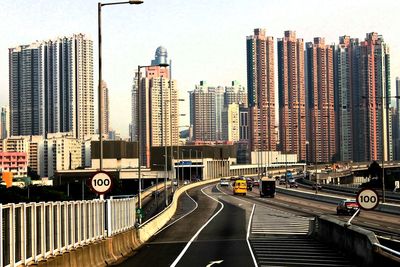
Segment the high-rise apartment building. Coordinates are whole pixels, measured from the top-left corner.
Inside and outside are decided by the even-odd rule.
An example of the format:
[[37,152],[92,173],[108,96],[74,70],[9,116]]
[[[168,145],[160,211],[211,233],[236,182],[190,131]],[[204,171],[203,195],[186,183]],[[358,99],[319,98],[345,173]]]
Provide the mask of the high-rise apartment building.
[[[170,80],[170,74],[168,68],[157,66],[146,67],[146,74],[140,81],[139,91],[141,107],[139,107],[141,112],[140,121],[140,128],[142,159],[143,164],[149,166],[150,162],[150,148],[156,146],[163,146],[178,145],[179,139],[178,124],[178,92],[176,80]],[[167,63],[167,50],[163,47],[158,47],[156,51],[155,58],[152,62],[152,65],[157,65],[161,63]],[[137,118],[136,111],[134,112],[135,107],[132,107],[132,129],[138,129],[133,125],[137,125]],[[136,134],[131,130],[132,138]],[[136,93],[136,99],[138,94]]]
[[[396,106],[393,118],[393,134],[394,160],[400,160],[400,99],[398,98],[396,100]],[[400,97],[400,78],[396,76],[396,97],[399,97]]]
[[355,64],[356,49],[359,44],[357,39],[353,39],[348,36],[341,36],[339,39],[339,43],[336,47],[335,54],[335,74],[336,72],[335,81],[335,89],[336,97],[335,95],[337,120],[337,144],[339,161],[349,161],[353,160],[353,133],[354,129],[353,120],[353,94],[354,94],[357,82],[356,75],[358,68]]
[[391,126],[391,120],[389,114],[390,102],[390,59],[389,48],[382,36],[373,32],[367,34],[365,40],[360,43],[355,52],[355,63],[358,69],[355,73],[357,82],[353,95],[353,105],[354,111],[353,124],[354,134],[353,138],[354,144],[354,161],[363,161],[382,160],[383,156],[385,161],[393,159],[393,152]]
[[138,141],[138,91],[138,72],[135,72],[135,76],[133,80],[133,83],[131,93],[131,122],[129,126],[129,129],[130,141]]
[[217,86],[217,87],[213,89],[215,93],[215,113],[216,131],[216,135],[215,139],[218,140],[223,140],[224,135],[223,132],[224,131],[223,127],[224,123],[223,121],[224,103],[224,88],[221,86]]
[[102,94],[103,108],[102,113],[103,113],[102,132],[103,135],[108,136],[108,135],[110,131],[110,122],[109,124],[110,118],[109,99],[108,88],[107,83],[104,81],[102,81],[101,90]]
[[252,151],[267,151],[276,150],[276,138],[274,133],[275,123],[275,100],[274,77],[274,41],[273,37],[265,35],[265,29],[254,29],[254,35],[246,37],[247,61],[248,104],[250,111],[250,147]]
[[248,107],[247,91],[246,91],[245,87],[241,85],[237,80],[231,82],[231,86],[225,86],[224,99],[224,105],[226,106],[234,103],[239,104],[240,107],[244,108]]
[[49,133],[68,132],[73,136],[80,139],[94,134],[94,106],[93,83],[93,42],[82,34],[76,34],[70,37],[65,37],[18,46],[9,50],[9,76],[11,135],[17,136],[22,135],[45,135]]
[[310,146],[309,153],[309,158],[314,162],[332,162],[336,156],[336,135],[334,101],[334,46],[326,45],[324,38],[314,38],[314,43],[308,42],[306,45],[306,57],[307,79],[308,116],[310,120],[308,124],[308,138]]
[[0,112],[0,139],[4,139],[9,137],[10,135],[10,125],[9,112],[9,108],[7,107],[2,107]]
[[[200,84],[195,86],[194,90],[189,92],[190,102],[190,123],[193,127],[193,141],[231,141],[235,142],[239,141],[239,125],[235,126],[237,121],[239,124],[239,108],[247,107],[247,94],[244,87],[241,86],[237,81],[233,81],[231,86],[225,86],[225,88],[221,86],[216,87],[207,85],[206,81],[200,81]],[[238,105],[230,107],[231,104]],[[226,128],[229,124],[230,130]]]
[[65,170],[70,170],[75,169],[83,165],[82,158],[82,141],[71,137],[58,135],[50,136],[49,135],[48,139],[44,139],[40,142],[38,147],[40,156],[40,160],[41,164],[38,173],[43,177],[52,177],[56,171]]
[[222,136],[221,140],[227,140],[235,142],[237,142],[240,140],[239,123],[240,121],[239,104],[233,103],[226,106],[225,106],[223,111],[222,114]]
[[208,87],[205,81],[200,81],[200,84],[196,86],[193,91],[189,92],[190,104],[190,123],[193,127],[193,139],[196,141],[216,141],[216,98],[215,87]]
[[295,31],[285,31],[283,38],[278,39],[278,58],[279,96],[279,129],[281,150],[287,153],[292,153],[297,154],[299,160],[306,160],[306,107],[304,71],[304,44],[303,39],[297,38]]

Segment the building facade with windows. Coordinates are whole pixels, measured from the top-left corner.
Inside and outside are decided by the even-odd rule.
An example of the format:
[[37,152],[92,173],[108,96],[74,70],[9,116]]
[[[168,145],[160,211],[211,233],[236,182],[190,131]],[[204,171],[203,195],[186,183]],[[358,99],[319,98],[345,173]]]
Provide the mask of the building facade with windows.
[[[178,90],[176,80],[170,80],[170,70],[166,67],[155,66],[168,61],[166,48],[160,46],[156,50],[155,59],[151,61],[151,66],[145,68],[145,75],[141,75],[140,83],[137,85],[137,72],[132,91],[132,105],[131,140],[137,140],[139,127],[138,126],[138,115],[137,108],[140,101],[140,123],[141,154],[143,164],[147,166],[150,164],[151,151],[151,147],[158,146],[167,146],[171,145],[176,146],[179,142]],[[139,102],[138,97],[141,97]]]
[[248,101],[250,124],[250,147],[251,151],[271,151],[276,150],[276,136],[274,135],[275,121],[275,105],[274,48],[274,38],[270,36],[266,36],[265,29],[254,29],[254,35],[246,37],[247,63],[247,79]]
[[83,34],[75,34],[68,37],[60,37],[52,40],[40,41],[27,45],[22,45],[9,49],[9,79],[11,131],[10,136],[31,135],[45,135],[49,133],[72,132],[74,137],[81,139],[94,134],[94,109],[93,74],[93,41]]
[[336,117],[334,107],[334,46],[325,44],[324,38],[316,37],[313,42],[306,43],[306,57],[307,79],[308,116],[310,120],[308,124],[308,135],[307,140],[309,140],[309,157],[312,162],[331,162],[335,160],[336,156]]
[[304,41],[300,38],[296,38],[296,33],[293,31],[285,31],[283,38],[278,39],[277,45],[278,47],[278,70],[279,86],[278,90],[279,94],[279,125],[280,143],[281,151],[288,153],[294,153],[298,155],[299,160],[306,160],[306,128],[306,109],[304,65]]

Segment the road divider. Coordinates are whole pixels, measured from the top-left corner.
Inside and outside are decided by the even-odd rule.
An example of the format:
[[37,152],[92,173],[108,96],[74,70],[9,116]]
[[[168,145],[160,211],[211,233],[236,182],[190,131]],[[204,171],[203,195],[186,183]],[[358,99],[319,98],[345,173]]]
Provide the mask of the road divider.
[[174,194],[173,199],[169,206],[165,208],[162,212],[158,214],[139,226],[138,231],[138,237],[141,243],[145,243],[148,240],[163,227],[172,217],[176,211],[178,202],[179,196],[186,191],[195,187],[201,186],[219,181],[219,179],[213,179],[211,180],[207,180],[188,184],[184,186],[177,189]]
[[[320,201],[332,204],[338,204],[341,200],[350,199],[356,199],[353,197],[349,198],[337,197],[331,195],[327,195],[320,192],[317,194],[313,192],[307,192],[301,191],[294,189],[288,189],[277,187],[276,190],[279,193],[295,196],[312,200]],[[393,214],[400,215],[400,205],[387,203],[380,203],[375,210],[375,211],[379,211]]]

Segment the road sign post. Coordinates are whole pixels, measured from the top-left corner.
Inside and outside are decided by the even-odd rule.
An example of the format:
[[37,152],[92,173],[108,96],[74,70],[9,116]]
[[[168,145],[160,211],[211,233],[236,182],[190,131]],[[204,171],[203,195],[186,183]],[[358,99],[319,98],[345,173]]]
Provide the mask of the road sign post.
[[105,172],[101,171],[96,173],[95,174],[90,180],[89,184],[92,190],[98,194],[99,194],[100,198],[100,199],[104,199],[104,194],[111,190],[112,186],[112,180],[110,176]]

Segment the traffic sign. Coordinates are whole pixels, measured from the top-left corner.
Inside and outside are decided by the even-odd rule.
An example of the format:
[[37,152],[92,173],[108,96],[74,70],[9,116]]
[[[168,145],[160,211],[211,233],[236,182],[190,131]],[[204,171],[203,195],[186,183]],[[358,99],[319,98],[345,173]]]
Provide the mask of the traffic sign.
[[140,218],[144,217],[143,216],[143,210],[141,208],[137,208],[136,211],[137,216]]
[[361,190],[360,190],[357,195],[356,200],[359,206],[364,209],[367,210],[372,210],[376,208],[378,206],[379,202],[379,197],[376,191],[372,189],[366,188]]
[[91,179],[90,181],[90,185],[93,191],[97,192],[96,193],[101,195],[106,193],[111,189],[112,185],[112,180],[110,176],[105,172],[97,172]]

